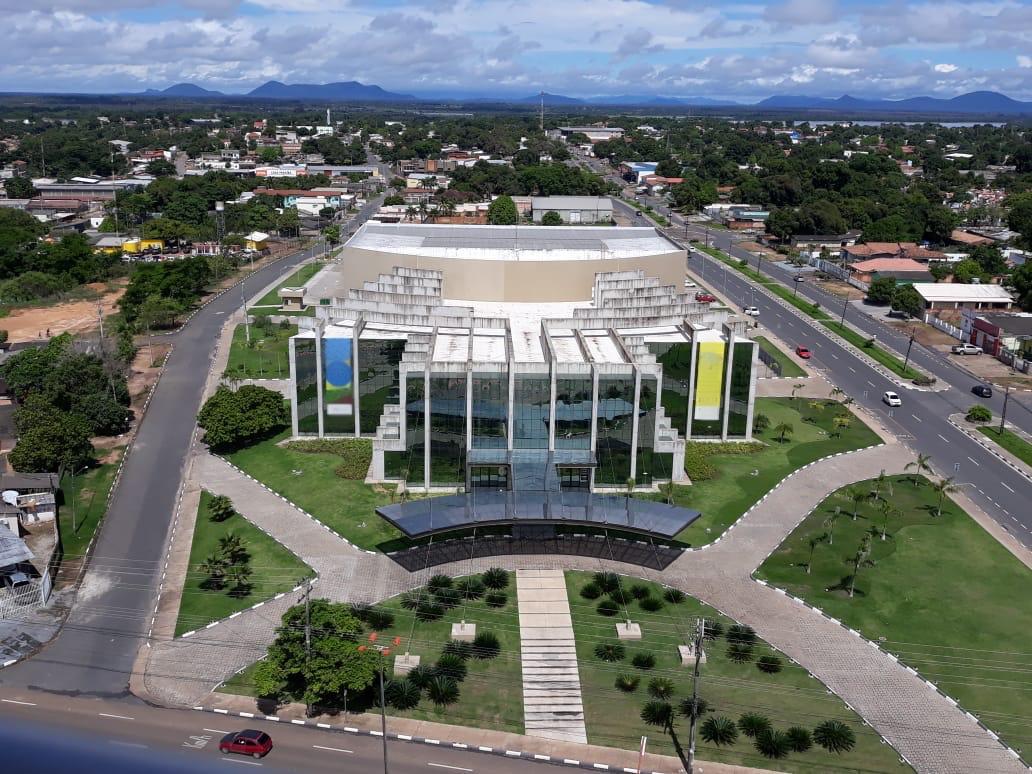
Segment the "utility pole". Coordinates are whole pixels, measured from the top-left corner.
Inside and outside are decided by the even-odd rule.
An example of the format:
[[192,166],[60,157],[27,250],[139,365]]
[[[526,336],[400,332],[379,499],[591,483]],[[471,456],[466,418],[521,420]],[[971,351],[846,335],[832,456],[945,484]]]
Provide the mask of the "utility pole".
[[912,347],[915,339],[915,333],[913,327],[910,331],[908,345],[903,370],[904,374],[906,372]]
[[1008,385],[1005,389],[1005,397],[1003,406],[1002,411],[1000,425],[1000,435],[1002,435],[1005,428],[1005,422],[1007,409],[1009,398],[1010,386]]
[[698,686],[700,678],[700,662],[705,631],[705,618],[699,617],[697,624],[697,629],[694,647],[694,663],[692,709],[690,720],[690,727],[688,761],[687,770],[688,774],[693,774],[696,740],[696,730],[698,714]]
[[245,297],[244,294],[244,281],[240,281],[240,286],[241,300],[244,318],[246,343],[249,345],[251,340],[249,329],[249,323]]
[[849,300],[848,291],[847,289],[847,294],[844,301],[842,313],[840,321],[840,325],[844,325],[844,321],[846,314],[848,304]]

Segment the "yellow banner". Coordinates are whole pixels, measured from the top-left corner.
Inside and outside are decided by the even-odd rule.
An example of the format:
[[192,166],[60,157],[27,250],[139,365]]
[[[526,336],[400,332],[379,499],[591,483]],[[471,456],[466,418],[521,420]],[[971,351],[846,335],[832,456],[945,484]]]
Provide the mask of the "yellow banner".
[[699,346],[695,392],[695,405],[694,418],[701,420],[719,420],[723,391],[723,376],[725,356],[725,342],[700,342]]

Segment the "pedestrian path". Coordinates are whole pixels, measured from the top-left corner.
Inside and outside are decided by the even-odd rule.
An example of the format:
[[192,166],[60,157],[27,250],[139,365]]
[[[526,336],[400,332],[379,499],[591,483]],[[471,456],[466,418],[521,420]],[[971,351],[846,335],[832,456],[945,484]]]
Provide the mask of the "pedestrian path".
[[525,727],[527,736],[583,743],[587,740],[573,628],[563,570],[552,569],[521,570],[516,571],[520,629]]

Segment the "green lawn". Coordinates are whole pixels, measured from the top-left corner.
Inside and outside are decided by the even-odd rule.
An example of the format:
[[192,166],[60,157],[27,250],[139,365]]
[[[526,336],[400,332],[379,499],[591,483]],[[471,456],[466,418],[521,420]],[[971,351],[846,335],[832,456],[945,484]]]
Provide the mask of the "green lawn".
[[280,300],[278,290],[284,287],[298,287],[302,286],[321,270],[325,264],[318,262],[307,263],[301,266],[275,288],[267,293],[261,298],[255,302],[254,306],[279,306]]
[[823,321],[820,323],[846,340],[863,353],[885,366],[902,378],[913,379],[919,377],[920,373],[908,365],[904,370],[904,360],[875,345],[867,346],[869,337],[854,330],[836,321]]
[[[60,483],[65,503],[59,507],[58,520],[63,554],[62,567],[73,573],[78,569],[88,546],[98,528],[107,508],[109,494],[118,466],[118,460],[110,463],[99,465],[74,478],[65,473]],[[119,458],[124,453],[124,449],[119,451]]]
[[770,355],[773,360],[780,366],[782,377],[795,378],[806,376],[806,372],[785,353],[778,347],[763,336],[757,336],[753,339],[761,349]]
[[251,344],[248,345],[246,328],[242,324],[235,327],[226,372],[238,378],[289,378],[289,338],[297,333],[298,329],[295,324],[283,329],[277,325],[266,328],[256,325],[250,325]]
[[[417,622],[412,612],[402,607],[399,598],[390,599],[376,607],[392,612],[395,618],[393,627],[380,633],[380,642],[388,642],[397,635],[403,641],[395,653],[407,652],[421,656],[421,664],[433,665],[443,646],[450,638],[451,625],[462,620],[477,623],[477,633],[488,631],[498,636],[501,648],[498,657],[483,660],[471,659],[467,660],[468,674],[460,684],[460,699],[455,703],[439,711],[425,696],[415,709],[403,711],[390,709],[389,714],[396,716],[523,734],[522,677],[518,613],[516,601],[515,574],[510,574],[509,587],[503,591],[509,597],[504,607],[491,608],[482,600],[473,600],[448,611],[441,619],[431,622]],[[253,696],[250,666],[218,688],[222,692]]]
[[[214,522],[208,516],[207,505],[212,497],[208,492],[202,491],[195,525],[188,570],[174,635],[200,628],[214,620],[218,620],[295,587],[301,579],[312,576],[312,570],[292,553],[237,513],[223,522]],[[232,595],[229,590],[213,590],[206,586],[207,575],[199,569],[206,556],[217,552],[219,538],[230,532],[240,536],[246,545],[253,574],[250,580],[251,587],[247,595]]]
[[390,492],[386,489],[368,486],[361,481],[343,479],[334,474],[342,459],[336,454],[300,452],[277,446],[277,442],[289,436],[287,432],[275,437],[226,455],[231,462],[311,514],[340,535],[361,548],[375,549],[381,544],[401,537],[401,533],[375,513],[375,507],[390,502]]
[[[815,460],[835,453],[860,449],[878,443],[879,437],[854,415],[849,413],[851,424],[837,438],[831,435],[835,430],[833,418],[846,409],[832,401],[820,401],[821,410],[811,407],[809,399],[775,398],[758,398],[754,413],[766,415],[770,421],[770,429],[756,434],[755,438],[766,443],[767,447],[753,454],[716,454],[707,459],[716,469],[716,475],[708,479],[694,481],[691,487],[675,487],[675,504],[701,511],[702,516],[677,536],[678,540],[697,546],[706,544],[717,538],[750,507],[790,473]],[[794,433],[787,436],[785,443],[780,443],[773,429],[784,422],[794,427]]]
[[[872,502],[860,505],[858,521],[851,520],[852,506],[840,490],[821,503],[758,570],[756,575],[801,597],[890,650],[945,691],[1018,750],[1032,750],[1032,713],[1029,701],[1029,634],[1032,630],[1032,573],[947,497],[941,518],[934,515],[937,497],[925,478],[916,487],[910,476],[890,477],[892,489],[884,497],[901,512],[888,520],[888,540],[874,539],[872,555],[875,565],[861,570],[852,600],[843,589],[852,570],[852,558],[866,530],[883,528],[884,515]],[[823,523],[838,505],[847,513],[834,521],[833,545],[817,545],[810,574],[806,574],[810,538],[828,531]]]
[[[580,571],[565,573],[572,614],[589,743],[636,750],[641,736],[648,736],[648,750],[671,755],[677,753],[671,735],[640,720],[641,707],[649,698],[646,685],[654,677],[670,679],[674,682],[673,707],[692,694],[692,669],[681,665],[676,647],[691,638],[699,616],[722,623],[725,632],[733,622],[689,596],[677,604],[666,602],[659,611],[646,612],[634,601],[627,602],[626,612],[609,619],[596,612],[598,601],[584,599],[579,592],[593,577]],[[761,640],[756,643],[751,661],[736,663],[726,656],[728,644],[723,636],[704,645],[707,661],[701,668],[699,696],[707,702],[707,716],[722,715],[734,720],[747,711],[765,715],[777,730],[797,726],[810,729],[827,719],[841,720],[852,728],[858,742],[852,751],[840,755],[829,753],[815,744],[808,752],[791,754],[786,759],[771,761],[758,754],[749,738],[741,734],[734,745],[720,747],[698,739],[698,757],[705,760],[795,772],[839,771],[894,772],[908,771],[892,748],[887,745],[835,696],[830,696],[822,684]],[[617,662],[601,661],[593,652],[597,644],[616,643],[615,623],[626,616],[641,625],[643,640],[625,643],[626,658]],[[765,674],[756,667],[756,657],[777,654],[783,667],[777,674]],[[689,720],[679,715],[674,725],[674,734],[682,747],[688,748]],[[618,675],[635,675],[641,680],[635,691],[625,693],[614,686]],[[635,668],[630,660],[637,653],[651,653],[657,661],[652,669]],[[639,584],[649,589],[653,597],[662,599],[663,587],[651,582],[623,579],[626,588]]]
[[1032,466],[1032,445],[1021,437],[1008,429],[1004,429],[1001,434],[999,426],[981,426],[976,429],[985,436],[1021,460],[1027,465]]

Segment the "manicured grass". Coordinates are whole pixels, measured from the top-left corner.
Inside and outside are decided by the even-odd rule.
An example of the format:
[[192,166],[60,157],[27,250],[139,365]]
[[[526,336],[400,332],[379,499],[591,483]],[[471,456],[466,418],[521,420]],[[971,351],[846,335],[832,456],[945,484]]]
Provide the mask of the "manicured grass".
[[[660,610],[646,613],[636,601],[629,601],[621,612],[610,619],[597,613],[598,602],[582,598],[579,591],[593,579],[587,572],[566,572],[566,578],[573,623],[589,743],[636,750],[642,735],[648,737],[648,750],[669,755],[677,754],[672,735],[646,723],[639,716],[648,697],[648,681],[659,676],[674,682],[673,707],[692,695],[692,667],[681,665],[677,647],[693,638],[698,617],[721,622],[725,634],[732,621],[689,596],[677,604],[665,602]],[[702,760],[802,772],[851,770],[873,772],[900,772],[910,770],[899,762],[898,755],[822,684],[765,643],[757,640],[750,661],[735,664],[727,655],[728,641],[722,636],[703,645],[707,661],[702,667],[698,695],[708,703],[704,718],[723,715],[735,721],[745,712],[756,712],[767,717],[777,730],[798,726],[811,730],[824,720],[835,719],[848,724],[858,740],[853,750],[838,756],[816,745],[804,753],[792,753],[786,759],[771,761],[758,754],[751,739],[741,734],[733,745],[720,747],[698,739],[698,756]],[[619,662],[602,661],[593,653],[597,644],[617,643],[615,622],[628,617],[641,626],[642,640],[623,643],[627,656]],[[780,658],[782,670],[775,674],[765,674],[755,666],[757,657],[774,654]],[[688,746],[689,720],[678,714],[672,734],[684,749]],[[624,577],[624,588],[639,585],[648,588],[652,597],[663,600],[663,587],[654,583]],[[635,691],[625,692],[614,687],[618,675],[631,675],[641,678]],[[634,668],[630,659],[644,652],[656,657],[653,669]]]
[[343,479],[334,474],[343,460],[338,455],[327,453],[308,453],[295,451],[278,446],[276,442],[288,438],[288,432],[226,455],[231,462],[311,514],[340,535],[361,548],[375,549],[382,543],[399,538],[402,534],[374,512],[375,507],[390,502],[390,490],[366,485],[361,481]]
[[250,325],[251,345],[247,345],[247,329],[241,323],[234,331],[226,372],[236,378],[289,378],[289,338],[296,334],[298,329],[294,324],[282,330],[278,325],[263,329],[260,325]]
[[[312,576],[312,570],[292,553],[237,513],[222,522],[214,522],[209,517],[207,507],[212,495],[202,490],[195,526],[187,574],[184,585],[175,632],[176,636],[191,631],[295,587],[301,579]],[[220,537],[232,532],[242,538],[249,555],[248,563],[253,571],[250,581],[250,591],[244,595],[233,595],[228,587],[222,590],[214,590],[207,587],[207,575],[199,568],[205,558],[217,551]]]
[[[118,466],[118,460],[92,468],[75,477],[65,474],[60,483],[65,500],[59,509],[58,517],[64,563],[77,562],[81,559],[98,528],[107,508],[109,494]],[[123,448],[119,453],[119,459],[124,452]]]
[[[847,592],[853,557],[866,531],[881,529],[886,519],[876,503],[861,503],[857,521],[852,521],[852,502],[840,491],[833,494],[799,525],[759,569],[756,575],[803,598],[872,639],[940,687],[1018,750],[1032,750],[1032,714],[1029,703],[1029,633],[1032,629],[1032,573],[949,499],[945,500],[941,517],[934,516],[938,498],[925,478],[890,477],[891,491],[883,489],[885,499],[900,511],[888,519],[888,540],[873,539],[871,558],[875,565],[860,570],[853,599]],[[810,538],[829,531],[824,522],[838,505],[845,513],[834,522],[833,545],[817,545],[810,574],[806,573]],[[867,482],[855,486],[869,492],[874,486]]]
[[769,354],[780,367],[782,377],[787,377],[794,378],[806,376],[806,372],[797,364],[783,351],[763,336],[756,336],[754,339],[762,350]]
[[[812,408],[810,399],[776,398],[758,398],[754,413],[766,415],[770,421],[770,428],[753,436],[768,446],[755,454],[714,455],[707,460],[718,470],[711,479],[694,481],[692,486],[675,488],[674,504],[699,510],[703,516],[676,536],[678,540],[697,546],[706,544],[717,538],[752,505],[790,473],[815,460],[839,452],[856,450],[879,443],[879,437],[853,414],[834,401],[819,401],[820,409]],[[843,412],[847,412],[851,425],[834,438],[834,418]],[[784,422],[793,426],[794,431],[782,444],[772,429]]]
[[976,429],[985,436],[1021,460],[1027,465],[1032,466],[1032,445],[1021,437],[1008,429],[1004,429],[1001,434],[998,424],[997,426],[981,426]]
[[[421,664],[432,666],[450,638],[451,625],[462,620],[477,624],[477,633],[490,631],[499,638],[500,653],[493,659],[467,659],[468,675],[459,683],[460,696],[457,702],[439,711],[425,696],[415,709],[402,711],[390,707],[388,714],[395,716],[523,734],[522,676],[518,614],[516,600],[515,575],[511,573],[509,585],[504,591],[508,598],[506,605],[500,608],[489,607],[484,600],[469,600],[448,612],[436,622],[418,622],[412,612],[402,607],[399,598],[389,599],[376,607],[392,612],[395,618],[393,626],[379,633],[379,642],[389,642],[396,636],[402,639],[401,645],[391,651],[396,654],[407,652],[421,656]],[[219,688],[221,692],[253,696],[251,673],[254,667],[249,667]],[[391,658],[388,677],[392,675],[393,657]]]
[[851,343],[862,352],[886,367],[901,377],[907,379],[915,379],[921,374],[909,366],[905,369],[903,360],[875,345],[867,346],[868,337],[836,321],[821,321],[823,325]]
[[316,261],[318,262],[308,263],[301,266],[275,288],[267,293],[254,304],[256,306],[277,306],[281,303],[278,294],[278,290],[284,287],[298,287],[302,286],[324,267],[325,263]]

